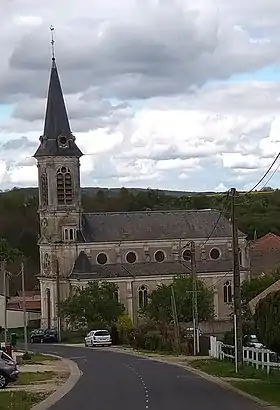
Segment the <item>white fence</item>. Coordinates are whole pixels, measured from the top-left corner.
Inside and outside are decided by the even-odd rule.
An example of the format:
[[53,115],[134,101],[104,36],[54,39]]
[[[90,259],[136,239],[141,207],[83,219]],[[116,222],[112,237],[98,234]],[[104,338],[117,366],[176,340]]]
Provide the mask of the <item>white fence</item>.
[[[277,358],[277,354],[267,349],[262,349],[250,347],[243,347],[243,362],[252,364],[258,369],[266,370],[268,374],[271,369],[276,369],[280,370],[280,365],[279,358]],[[220,341],[217,341],[216,337],[210,335],[210,346],[209,355],[210,357],[222,360],[226,359],[235,360],[235,347],[231,345],[227,345]]]

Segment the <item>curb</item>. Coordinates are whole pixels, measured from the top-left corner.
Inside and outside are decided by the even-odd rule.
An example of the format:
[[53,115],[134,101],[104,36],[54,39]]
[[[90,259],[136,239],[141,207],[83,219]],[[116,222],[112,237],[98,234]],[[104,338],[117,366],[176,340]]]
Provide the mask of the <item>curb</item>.
[[126,349],[123,350],[119,348],[116,350],[113,348],[109,350],[116,353],[122,353],[138,357],[146,358],[146,359],[155,361],[179,367],[213,383],[227,390],[230,390],[244,397],[253,401],[259,405],[262,409],[271,410],[279,410],[279,407],[271,405],[263,400],[258,398],[235,387],[223,380],[215,376],[211,375],[199,370],[195,369],[191,366],[179,363],[171,363],[159,357],[149,356],[138,352],[126,350]]
[[47,410],[57,402],[69,392],[75,385],[78,381],[82,374],[82,372],[74,361],[67,359],[65,359],[59,356],[51,354],[45,354],[48,356],[56,357],[62,361],[68,367],[70,371],[70,375],[67,381],[61,386],[53,393],[44,400],[31,408],[31,410]]

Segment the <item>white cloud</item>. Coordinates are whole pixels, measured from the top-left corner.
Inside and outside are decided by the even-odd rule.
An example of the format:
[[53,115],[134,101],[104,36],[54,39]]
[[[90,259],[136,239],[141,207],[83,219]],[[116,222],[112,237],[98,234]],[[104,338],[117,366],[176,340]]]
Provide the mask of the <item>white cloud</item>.
[[[116,186],[120,185],[195,190],[223,190],[230,185],[240,188],[254,184],[270,164],[279,150],[280,142],[280,85],[273,81],[244,81],[240,83],[229,83],[230,75],[249,72],[279,63],[280,35],[280,0],[257,0],[253,2],[210,0],[120,0],[115,4],[108,0],[83,1],[83,8],[77,1],[69,0],[66,7],[60,2],[50,0],[46,3],[33,0],[17,0],[8,3],[0,17],[2,21],[0,34],[2,61],[0,69],[0,104],[10,102],[15,105],[12,119],[0,114],[0,187],[17,185],[36,184],[37,171],[31,159],[42,131],[50,56],[50,42],[49,24],[56,26],[56,54],[72,128],[78,144],[86,155],[81,159],[82,182],[87,185]],[[277,172],[271,184],[280,182]]]

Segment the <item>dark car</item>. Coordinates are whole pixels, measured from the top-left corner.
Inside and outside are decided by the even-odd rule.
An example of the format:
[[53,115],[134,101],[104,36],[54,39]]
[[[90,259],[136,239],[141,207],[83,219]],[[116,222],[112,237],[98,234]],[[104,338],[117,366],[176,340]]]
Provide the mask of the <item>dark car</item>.
[[16,363],[8,354],[1,350],[0,351],[0,389],[6,388],[7,384],[8,384],[17,380],[19,375],[19,371],[18,371]]
[[33,343],[57,343],[58,341],[58,334],[56,330],[54,329],[37,329],[33,331],[32,331],[30,335],[30,342]]

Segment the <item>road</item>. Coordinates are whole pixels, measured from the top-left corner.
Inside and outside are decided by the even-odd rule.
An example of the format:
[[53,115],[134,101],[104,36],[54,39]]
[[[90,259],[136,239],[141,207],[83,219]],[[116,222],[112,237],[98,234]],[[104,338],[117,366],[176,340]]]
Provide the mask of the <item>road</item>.
[[81,409],[108,410],[213,410],[221,409],[226,410],[256,410],[262,407],[232,391],[227,390],[185,370],[176,366],[162,363],[147,359],[103,349],[94,349],[79,347],[69,347],[54,345],[32,345],[32,350],[56,354],[74,360],[82,371],[83,375],[71,391],[58,402],[52,406],[49,410],[77,410]]

